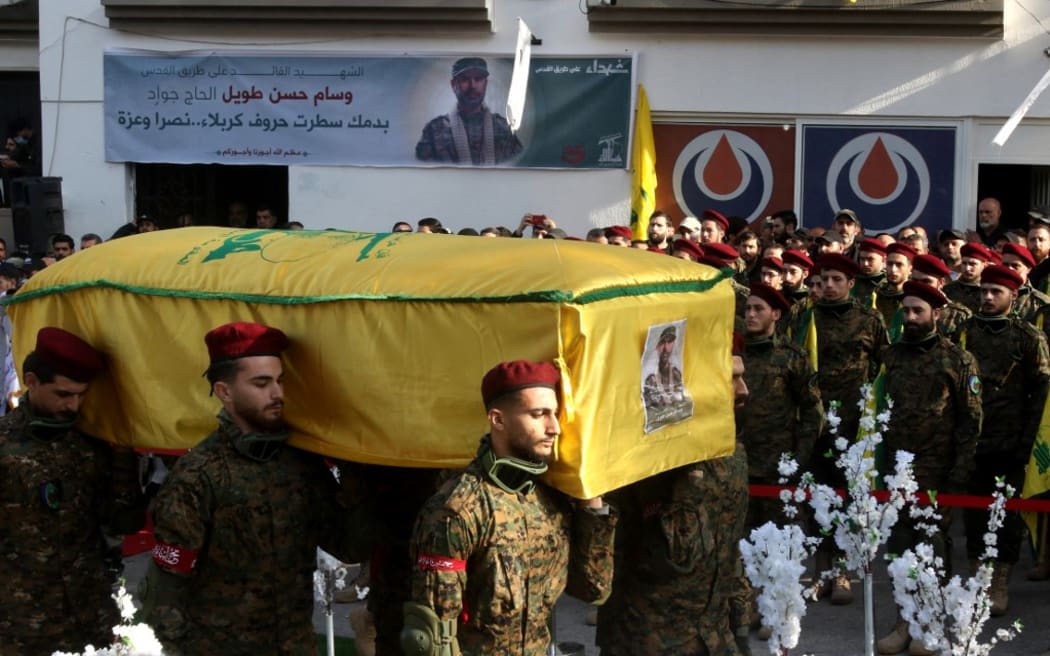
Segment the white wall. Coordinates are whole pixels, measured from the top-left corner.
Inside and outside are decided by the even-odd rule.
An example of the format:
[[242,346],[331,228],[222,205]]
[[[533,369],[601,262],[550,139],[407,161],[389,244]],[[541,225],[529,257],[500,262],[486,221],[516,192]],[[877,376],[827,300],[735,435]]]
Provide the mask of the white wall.
[[[102,160],[102,52],[107,46],[170,50],[247,47],[298,51],[480,53],[513,51],[515,20],[520,15],[544,42],[537,52],[548,54],[594,54],[639,53],[639,81],[646,86],[654,113],[687,111],[701,117],[778,115],[791,117],[982,118],[981,126],[1000,123],[1026,95],[1050,64],[1042,50],[1047,44],[1042,26],[1013,2],[1006,2],[1006,38],[996,42],[952,39],[770,38],[591,35],[575,0],[494,0],[496,33],[473,37],[319,39],[317,34],[243,32],[236,24],[178,37],[212,42],[208,44],[139,36],[86,24],[82,20],[107,25],[99,0],[41,0],[40,68],[44,111],[43,145],[45,173],[63,176],[68,230],[75,236],[87,231],[109,233],[132,214],[127,167]],[[317,167],[291,167],[289,176],[290,216],[311,226],[386,230],[394,220],[434,215],[456,228],[514,224],[523,212],[545,211],[577,235],[592,225],[627,221],[630,175],[622,171],[501,171]],[[1024,132],[1030,163],[1050,163],[1050,125]],[[982,130],[967,131],[961,159],[968,172],[959,189],[972,189],[976,174],[975,138]],[[1029,117],[1050,120],[1049,93],[1032,107]],[[1049,3],[1029,3],[1039,20],[1050,21]]]

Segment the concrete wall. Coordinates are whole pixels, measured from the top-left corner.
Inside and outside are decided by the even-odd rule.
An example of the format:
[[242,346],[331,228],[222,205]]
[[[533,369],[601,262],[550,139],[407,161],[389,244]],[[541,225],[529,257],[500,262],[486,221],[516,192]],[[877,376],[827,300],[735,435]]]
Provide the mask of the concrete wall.
[[[962,224],[972,216],[978,162],[1016,159],[1031,164],[1050,164],[1050,93],[1033,106],[1022,131],[1003,150],[985,143],[1048,68],[1045,32],[1036,19],[1050,22],[1050,4],[1029,2],[1034,18],[1012,2],[1005,3],[1006,37],[998,42],[940,39],[680,37],[588,34],[586,18],[570,0],[495,0],[495,34],[476,37],[414,37],[328,38],[314,34],[244,32],[238,25],[214,26],[189,34],[166,34],[163,39],[110,30],[99,0],[41,0],[40,63],[44,126],[43,145],[45,174],[63,176],[68,229],[74,236],[89,231],[109,233],[133,213],[130,167],[103,161],[102,106],[102,53],[107,46],[165,50],[257,48],[288,51],[483,53],[511,53],[515,40],[515,20],[520,15],[544,42],[538,51],[547,54],[639,54],[638,80],[646,86],[656,119],[669,113],[720,120],[764,118],[858,117],[888,119],[960,119],[963,138],[956,222]],[[315,226],[384,230],[396,219],[435,215],[454,228],[495,224],[514,225],[523,212],[546,212],[577,235],[593,225],[627,221],[630,175],[623,171],[499,171],[321,167],[291,167],[289,175],[290,217]]]

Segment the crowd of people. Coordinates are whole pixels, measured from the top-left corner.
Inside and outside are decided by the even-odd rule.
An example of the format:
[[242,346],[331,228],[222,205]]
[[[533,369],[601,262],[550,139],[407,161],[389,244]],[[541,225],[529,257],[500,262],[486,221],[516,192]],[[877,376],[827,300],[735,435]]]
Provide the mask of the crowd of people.
[[[919,225],[866,238],[860,216],[844,208],[833,217],[831,227],[802,229],[793,211],[778,212],[755,229],[711,210],[675,223],[661,211],[650,216],[646,240],[634,240],[629,226],[597,228],[578,240],[642,249],[716,267],[731,279],[736,298],[732,377],[738,438],[734,455],[666,471],[592,500],[572,500],[542,482],[559,434],[559,370],[548,362],[513,361],[496,364],[479,382],[488,428],[471,465],[457,473],[334,462],[285,445],[283,370],[289,338],[276,327],[241,321],[220,326],[203,336],[209,359],[207,385],[221,407],[215,431],[175,465],[150,507],[156,545],[142,590],[143,616],[173,653],[276,654],[315,653],[311,573],[319,545],[345,562],[370,561],[368,614],[358,625],[359,654],[546,654],[554,604],[564,591],[597,605],[597,642],[604,656],[657,654],[738,656],[750,653],[750,632],[762,631],[742,569],[738,544],[748,527],[785,518],[776,499],[748,498],[747,484],[779,484],[778,460],[788,452],[821,482],[844,488],[847,483],[824,454],[859,430],[861,386],[881,376],[894,408],[884,436],[889,464],[897,450],[911,451],[920,489],[988,496],[1000,478],[1020,488],[1050,385],[1046,316],[1050,311],[1050,218],[1034,211],[1024,235],[1001,229],[997,201],[984,199],[976,231],[941,230],[932,242]],[[137,456],[77,431],[79,403],[107,357],[78,336],[50,326],[41,330],[20,371],[25,390],[0,424],[0,572],[14,591],[0,599],[0,653],[45,654],[106,642],[115,619],[106,602],[112,581],[105,558],[107,539],[138,529],[146,512]],[[1024,525],[1011,514],[999,538],[990,597],[993,616],[1007,612],[1010,579],[1024,541]],[[817,553],[813,593],[841,605],[854,601],[847,576],[823,576],[841,556],[829,541]],[[515,229],[485,228],[477,236],[572,239],[547,216],[527,214]],[[904,518],[893,532],[890,552],[929,540],[945,559],[950,553],[950,513],[935,536],[924,537]],[[879,653],[932,654],[899,619],[878,644]],[[968,561],[955,569],[977,568],[988,513],[968,509],[964,514]],[[437,218],[394,224],[392,232],[448,233]],[[1031,579],[1050,579],[1046,533],[1041,533]],[[58,234],[48,256],[60,261],[76,252],[73,238]],[[14,289],[26,271],[9,260],[0,266],[0,280]],[[272,208],[256,211],[256,227],[272,229],[281,225]],[[156,229],[149,217],[138,217],[126,233]],[[839,409],[836,426],[824,419],[832,403]],[[7,323],[7,365],[14,374]],[[81,249],[102,240],[85,234]]]

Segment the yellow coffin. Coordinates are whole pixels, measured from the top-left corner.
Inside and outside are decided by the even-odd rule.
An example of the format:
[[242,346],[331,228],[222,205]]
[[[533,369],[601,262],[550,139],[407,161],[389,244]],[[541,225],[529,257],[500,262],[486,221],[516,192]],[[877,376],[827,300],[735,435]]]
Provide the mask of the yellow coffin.
[[190,449],[213,429],[218,405],[202,375],[208,364],[203,334],[222,323],[244,319],[281,327],[293,342],[286,354],[286,415],[298,446],[334,457],[385,465],[455,467],[469,462],[487,425],[480,395],[480,378],[495,362],[518,358],[556,361],[563,370],[562,433],[549,482],[578,498],[601,494],[654,473],[732,452],[734,431],[730,357],[734,299],[727,272],[642,251],[572,241],[498,239],[439,235],[187,228],[133,236],[91,248],[37,273],[9,303],[17,363],[32,349],[37,329],[52,324],[79,334],[107,354],[109,370],[92,385],[82,413],[82,429],[107,439],[153,449]]

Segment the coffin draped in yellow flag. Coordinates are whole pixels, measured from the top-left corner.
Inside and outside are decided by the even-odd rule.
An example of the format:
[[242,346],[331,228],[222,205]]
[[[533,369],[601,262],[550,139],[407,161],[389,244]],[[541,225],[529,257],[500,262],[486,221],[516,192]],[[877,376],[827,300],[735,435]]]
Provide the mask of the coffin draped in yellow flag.
[[[229,321],[256,321],[280,327],[293,342],[285,357],[285,412],[297,446],[337,458],[397,466],[457,467],[470,461],[487,426],[480,396],[480,379],[497,361],[522,358],[557,362],[563,371],[562,433],[548,477],[551,484],[576,497],[591,497],[660,471],[730,453],[735,442],[731,377],[732,288],[722,273],[712,268],[642,251],[560,240],[524,240],[409,234],[186,228],[127,237],[86,250],[35,275],[9,303],[18,362],[31,350],[39,327],[62,326],[86,339],[106,354],[109,370],[91,385],[82,413],[81,428],[109,440],[154,449],[190,449],[214,429],[218,404],[201,375],[209,364],[203,336],[211,328]],[[642,386],[654,327],[674,323],[682,351],[678,374],[691,401],[691,414],[646,434]]]

